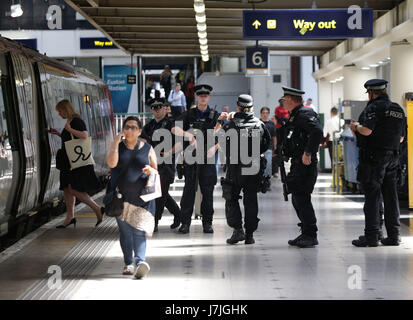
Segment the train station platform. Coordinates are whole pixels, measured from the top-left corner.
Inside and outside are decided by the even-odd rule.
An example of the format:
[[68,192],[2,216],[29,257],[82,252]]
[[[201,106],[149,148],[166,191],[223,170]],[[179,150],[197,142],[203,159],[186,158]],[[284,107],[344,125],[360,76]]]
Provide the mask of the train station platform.
[[[233,246],[225,244],[232,231],[226,224],[221,188],[218,184],[214,193],[215,204],[214,234],[203,234],[201,220],[193,220],[190,234],[183,235],[171,230],[172,216],[166,211],[160,223],[159,232],[148,240],[147,261],[152,269],[144,280],[136,280],[131,276],[122,276],[123,260],[115,219],[106,217],[98,228],[94,228],[96,218],[88,208],[78,208],[78,223],[77,228],[55,229],[64,217],[58,217],[0,254],[0,299],[67,299],[176,300],[199,299],[228,300],[318,299],[413,299],[413,242],[412,231],[406,224],[402,225],[402,244],[398,247],[357,248],[351,245],[351,240],[363,233],[364,223],[362,208],[363,195],[337,195],[330,187],[331,175],[320,173],[313,196],[313,202],[319,223],[319,247],[304,249],[288,246],[287,241],[298,234],[297,218],[290,202],[283,202],[281,182],[273,178],[272,190],[266,194],[259,194],[260,218],[259,230],[254,235],[257,242],[253,245],[238,244]],[[61,288],[53,288],[52,274],[53,266],[59,266],[62,271]],[[179,201],[184,181],[177,181],[171,188],[173,196]],[[101,194],[95,197],[101,201]]]

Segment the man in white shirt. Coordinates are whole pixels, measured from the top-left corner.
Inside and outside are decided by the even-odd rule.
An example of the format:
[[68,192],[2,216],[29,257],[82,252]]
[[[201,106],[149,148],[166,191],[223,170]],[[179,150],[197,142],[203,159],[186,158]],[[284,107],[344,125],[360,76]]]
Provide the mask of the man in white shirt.
[[309,107],[312,108],[316,113],[317,111],[316,109],[312,102],[312,98],[308,98],[306,103],[305,106],[305,107]]
[[171,104],[171,108],[172,116],[176,118],[178,116],[183,112],[186,105],[186,100],[185,95],[181,89],[181,85],[180,83],[176,83],[175,90],[172,90],[169,95],[168,100]]
[[331,119],[327,120],[324,126],[324,135],[329,137],[328,144],[329,153],[331,161],[333,161],[332,146],[333,136],[333,132],[340,131],[335,135],[337,139],[340,135],[342,131],[342,127],[344,126],[344,120],[339,117],[338,109],[334,106],[331,110]]

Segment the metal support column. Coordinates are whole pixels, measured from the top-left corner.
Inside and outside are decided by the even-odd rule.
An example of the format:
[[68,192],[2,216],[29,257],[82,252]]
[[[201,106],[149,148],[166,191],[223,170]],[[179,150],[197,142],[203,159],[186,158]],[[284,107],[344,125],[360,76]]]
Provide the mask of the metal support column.
[[143,99],[143,94],[142,87],[143,89],[142,70],[142,58],[141,56],[137,56],[137,71],[136,75],[137,79],[137,93],[138,109],[138,113],[145,112],[144,104]]
[[197,57],[194,57],[194,69],[193,67],[194,73],[194,83],[196,86],[197,82]]

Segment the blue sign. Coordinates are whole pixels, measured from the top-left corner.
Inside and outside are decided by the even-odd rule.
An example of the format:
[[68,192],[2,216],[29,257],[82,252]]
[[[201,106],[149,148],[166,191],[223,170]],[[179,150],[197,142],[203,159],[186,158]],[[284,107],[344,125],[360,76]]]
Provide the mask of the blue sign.
[[37,50],[37,39],[35,38],[31,39],[15,39],[15,41],[17,41],[23,44],[28,47],[33,48],[31,49]]
[[350,8],[346,9],[306,9],[276,10],[243,10],[243,37],[247,39],[310,39],[333,38],[346,38],[369,37],[373,37],[373,10],[364,8]]
[[80,49],[117,49],[117,46],[111,41],[104,37],[94,37],[92,38],[80,38]]
[[[126,65],[109,65],[104,67],[104,80],[107,84],[109,88],[111,95],[112,102],[114,113],[128,113],[131,96],[133,84],[127,84],[127,79],[131,72],[131,67]],[[133,68],[132,73],[136,73],[136,68]]]
[[247,75],[262,74],[267,74],[269,67],[269,51],[267,47],[262,47],[258,46],[256,47],[248,47],[246,50],[246,63]]

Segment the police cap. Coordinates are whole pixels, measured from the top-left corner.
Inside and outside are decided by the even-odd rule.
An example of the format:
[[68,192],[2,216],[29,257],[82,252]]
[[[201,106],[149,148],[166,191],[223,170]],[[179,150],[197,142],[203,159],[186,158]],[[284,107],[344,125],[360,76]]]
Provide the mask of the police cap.
[[163,105],[164,105],[162,101],[161,101],[156,100],[152,102],[150,106],[151,109],[159,109],[163,107]]
[[284,92],[284,96],[280,99],[282,99],[286,96],[295,96],[302,97],[303,94],[305,94],[305,92],[301,90],[293,88],[287,87],[282,87],[282,88]]
[[242,94],[238,96],[237,104],[240,108],[244,109],[245,108],[251,108],[253,105],[253,99],[250,95],[246,94]]
[[207,94],[208,96],[213,89],[210,85],[202,84],[194,87],[195,94],[198,95]]
[[368,92],[370,90],[382,90],[388,87],[387,86],[388,81],[387,81],[383,79],[370,79],[372,80],[368,80],[364,85],[364,87],[368,90],[365,92]]

